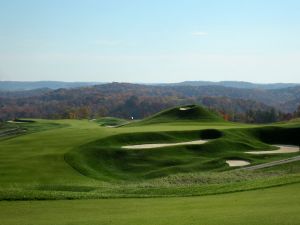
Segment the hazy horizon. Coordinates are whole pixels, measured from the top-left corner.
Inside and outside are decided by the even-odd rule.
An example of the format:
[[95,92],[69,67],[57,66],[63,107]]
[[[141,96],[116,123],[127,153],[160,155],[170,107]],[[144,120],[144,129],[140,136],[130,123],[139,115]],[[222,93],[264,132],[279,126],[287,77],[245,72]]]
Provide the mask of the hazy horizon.
[[174,83],[184,81],[242,81],[256,83],[300,83],[300,38],[300,2],[295,0],[279,1],[259,1],[243,2],[234,0],[226,1],[199,1],[193,0],[183,1],[117,1],[73,1],[65,0],[27,1],[13,0],[0,3],[0,80],[17,81],[108,82],[153,83]]
[[116,81],[107,81],[109,82],[101,81],[73,81],[55,80],[0,80],[0,82],[54,82],[73,83],[97,83],[101,84],[114,83],[122,83],[141,84],[168,84],[188,82],[207,82],[216,83],[227,82],[248,83],[261,85],[276,84],[300,84],[300,82],[266,82],[264,83],[247,81],[237,80],[220,80],[216,81],[206,80],[184,80],[177,82],[136,82]]

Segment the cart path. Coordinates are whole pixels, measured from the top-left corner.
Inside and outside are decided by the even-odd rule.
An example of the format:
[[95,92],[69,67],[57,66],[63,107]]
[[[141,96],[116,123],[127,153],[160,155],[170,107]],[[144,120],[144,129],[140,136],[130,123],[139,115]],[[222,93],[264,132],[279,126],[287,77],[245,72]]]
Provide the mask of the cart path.
[[239,169],[242,170],[255,170],[259,169],[266,168],[274,166],[288,163],[298,161],[300,161],[300,156],[294,156],[296,157],[286,158],[288,159],[279,160],[275,161],[262,164],[251,166]]

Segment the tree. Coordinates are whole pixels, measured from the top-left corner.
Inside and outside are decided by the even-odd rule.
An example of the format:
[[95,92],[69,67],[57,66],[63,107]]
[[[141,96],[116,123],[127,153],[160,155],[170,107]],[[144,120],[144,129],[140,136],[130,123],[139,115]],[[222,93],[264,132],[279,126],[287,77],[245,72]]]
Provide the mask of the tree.
[[294,114],[294,117],[300,117],[300,104]]

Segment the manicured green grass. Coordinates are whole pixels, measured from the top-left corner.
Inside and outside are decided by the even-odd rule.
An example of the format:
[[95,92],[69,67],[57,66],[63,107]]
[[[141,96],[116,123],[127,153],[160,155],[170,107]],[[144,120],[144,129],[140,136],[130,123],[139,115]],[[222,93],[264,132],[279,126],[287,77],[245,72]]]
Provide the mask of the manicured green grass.
[[[182,196],[211,194],[253,189],[270,186],[275,186],[298,181],[297,173],[289,177],[286,172],[271,174],[245,173],[237,175],[226,172],[229,168],[225,163],[225,158],[240,158],[259,163],[288,156],[258,156],[246,155],[242,151],[257,148],[268,148],[269,146],[254,138],[255,137],[257,126],[228,123],[200,123],[192,122],[181,124],[167,124],[114,128],[101,127],[95,122],[84,120],[60,120],[54,121],[36,120],[35,127],[35,131],[2,141],[0,147],[0,199],[43,199],[86,198],[146,196]],[[172,142],[192,140],[207,137],[207,130],[213,128],[222,134],[222,136],[203,146],[186,146],[145,150],[120,150],[121,145],[149,142]],[[65,161],[69,154],[73,154],[82,149],[88,156],[80,154],[78,158],[72,159],[76,162]],[[89,155],[89,151],[95,149],[98,155]],[[86,165],[87,172],[81,169]],[[20,124],[19,126],[30,126],[27,124]],[[90,163],[96,170],[91,170]],[[106,154],[107,159],[103,158],[103,154]],[[220,173],[225,170],[225,174]]]
[[[300,139],[300,123],[296,121],[266,125],[254,125],[234,123],[224,121],[216,115],[200,107],[196,107],[190,111],[177,108],[165,111],[143,121],[133,123],[116,128],[105,127],[125,122],[114,118],[104,118],[100,120],[34,120],[34,122],[8,123],[0,123],[0,200],[0,225],[45,225],[50,225],[142,224],[189,224],[203,224],[207,225],[232,224],[297,225],[300,221],[299,211],[300,161],[254,171],[234,170],[225,163],[226,159],[241,159],[249,161],[252,165],[298,155],[299,153],[271,155],[248,155],[244,151],[275,149],[269,144],[290,144],[297,145]],[[202,145],[187,145],[148,149],[125,149],[121,146],[150,143],[170,143],[183,142],[201,139],[206,139],[210,141]]]
[[68,125],[56,123],[52,121],[36,120],[15,120],[17,121],[4,122],[0,123],[0,141],[3,140],[16,137],[22,135],[38,132],[53,129],[57,129]]
[[172,123],[175,121],[188,122],[186,121],[199,122],[224,122],[223,118],[222,118],[214,112],[211,111],[201,106],[195,105],[187,105],[180,107],[176,107],[165,110],[136,123],[130,124],[128,125],[131,126],[137,126],[153,124]]
[[22,224],[31,225],[104,225],[130,225],[134,224],[153,225],[196,225],[200,224],[209,225],[255,225],[259,224],[270,225],[297,225],[300,221],[300,196],[299,194],[300,184],[294,184],[280,187],[228,194],[209,196],[196,197],[137,199],[112,199],[90,200],[36,201],[30,201],[0,202],[0,217],[1,225],[18,225]]
[[[274,149],[268,144],[298,144],[300,125],[295,122],[269,125],[255,125],[232,123],[224,121],[211,112],[200,107],[192,107],[192,111],[176,108],[165,111],[143,121],[116,128],[108,128],[104,126],[99,126],[99,121],[77,120],[35,120],[31,123],[1,124],[1,130],[16,127],[25,132],[11,135],[0,140],[0,199],[10,200],[49,199],[76,199],[122,197],[186,196],[207,195],[255,189],[299,182],[299,170],[291,170],[282,166],[280,170],[274,171],[266,170],[249,172],[245,171],[235,172],[226,163],[226,159],[241,159],[249,161],[253,165],[296,155],[299,153],[276,155],[248,155],[244,151]],[[120,148],[125,145],[152,143],[181,142],[200,139],[211,139],[208,143],[201,145],[189,145],[168,147],[153,149],[142,149],[136,150]],[[106,118],[104,122],[109,122],[112,118]]]
[[[226,163],[226,159],[239,159],[248,161],[254,164],[262,163],[285,157],[285,155],[251,155],[244,152],[255,149],[271,149],[272,147],[261,141],[271,143],[277,141],[283,144],[296,144],[298,141],[299,128],[264,127],[265,128],[215,130],[213,129],[208,129],[193,131],[179,131],[165,132],[161,131],[151,132],[144,132],[121,134],[98,140],[78,147],[67,153],[65,158],[69,164],[86,176],[102,180],[122,179],[123,180],[146,179],[168,176],[172,174],[188,172],[222,171],[230,169]],[[181,142],[199,139],[207,139],[211,141],[202,145],[192,145],[167,147],[156,149],[122,149],[121,146],[149,143],[158,143]],[[289,155],[291,156],[296,155],[297,153]]]
[[[55,129],[43,130],[43,131],[31,133],[2,141],[0,147],[0,186],[23,184],[64,183],[71,183],[89,180],[70,167],[64,160],[64,154],[70,150],[75,146],[100,138],[106,135],[106,133],[101,131],[105,129],[100,127],[98,124],[86,121],[60,121],[55,121],[55,123],[62,125]],[[49,121],[40,120],[36,122],[42,127],[48,126]]]
[[124,119],[117,118],[111,117],[104,117],[94,120],[96,122],[100,125],[103,126],[118,126],[128,123],[128,121]]

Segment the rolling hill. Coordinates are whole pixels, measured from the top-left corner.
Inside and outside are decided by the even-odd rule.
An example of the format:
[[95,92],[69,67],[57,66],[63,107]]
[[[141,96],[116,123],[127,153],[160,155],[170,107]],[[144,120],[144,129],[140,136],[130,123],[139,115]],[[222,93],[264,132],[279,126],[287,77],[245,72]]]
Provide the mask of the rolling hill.
[[247,89],[266,89],[264,90],[279,89],[293,87],[300,86],[300,84],[294,83],[278,83],[264,84],[247,82],[237,81],[222,81],[218,82],[204,81],[183,81],[185,82],[166,84],[162,84],[160,85],[180,86],[219,86],[236,88]]
[[201,106],[197,105],[186,105],[184,106],[176,107],[168,109],[156,114],[137,123],[135,123],[132,125],[140,124],[144,125],[149,124],[172,123],[177,122],[219,122],[224,121],[222,117],[215,112],[209,110]]

